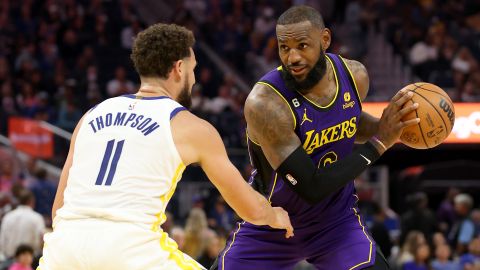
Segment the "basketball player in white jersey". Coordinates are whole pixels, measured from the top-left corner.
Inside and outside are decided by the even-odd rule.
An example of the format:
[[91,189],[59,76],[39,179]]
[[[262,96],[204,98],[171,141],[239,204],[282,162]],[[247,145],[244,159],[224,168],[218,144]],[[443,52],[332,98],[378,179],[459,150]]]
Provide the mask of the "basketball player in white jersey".
[[62,172],[53,208],[54,231],[45,236],[44,254],[38,269],[44,270],[71,269],[132,270],[169,269],[204,269],[200,264],[178,250],[177,246],[159,226],[166,220],[165,209],[186,166],[193,163],[198,163],[232,208],[247,222],[286,230],[286,238],[294,234],[287,212],[278,207],[271,207],[267,200],[249,186],[229,160],[219,134],[211,125],[185,110],[191,101],[190,96],[191,88],[195,81],[193,72],[196,62],[193,50],[194,38],[191,31],[176,25],[156,24],[141,32],[136,38],[131,57],[142,82],[138,93],[108,99],[93,108],[82,117],[74,132],[68,156]]

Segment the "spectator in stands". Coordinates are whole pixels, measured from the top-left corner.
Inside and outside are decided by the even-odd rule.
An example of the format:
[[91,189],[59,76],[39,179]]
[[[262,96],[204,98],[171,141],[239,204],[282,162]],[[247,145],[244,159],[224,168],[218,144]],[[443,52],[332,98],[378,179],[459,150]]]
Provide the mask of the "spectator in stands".
[[205,245],[206,247],[202,255],[199,257],[198,262],[204,266],[208,267],[212,265],[220,252],[223,245],[220,244],[220,240],[218,234],[213,231],[210,231],[205,241]]
[[480,235],[480,209],[478,208],[474,209],[473,209],[471,214],[471,218],[474,225],[474,237],[479,237]]
[[32,114],[35,107],[38,106],[39,102],[36,95],[35,91],[32,86],[31,83],[27,82],[23,82],[21,85],[21,90],[19,94],[18,94],[16,98],[17,104],[18,104],[22,114],[23,115],[27,117],[32,117],[33,115]]
[[107,92],[109,96],[109,97],[113,97],[126,94],[130,94],[134,92],[135,90],[135,86],[132,81],[128,80],[126,76],[126,71],[124,67],[122,66],[118,66],[115,70],[115,78],[109,81],[107,85]]
[[432,237],[432,233],[436,231],[436,222],[435,217],[433,213],[428,207],[428,198],[426,194],[422,192],[418,192],[411,195],[407,199],[409,204],[411,208],[407,212],[402,215],[401,220],[401,229],[402,233],[400,237],[400,243],[404,243],[405,237],[409,232],[413,230],[417,230],[423,233],[428,243],[431,243]]
[[122,29],[121,36],[122,47],[127,50],[131,50],[133,43],[133,41],[136,36],[139,32],[143,30],[143,29],[139,20],[135,17],[132,20],[130,25]]
[[218,96],[212,99],[208,104],[208,111],[212,113],[217,114],[224,112],[226,110],[230,109],[232,101],[231,92],[231,88],[228,87],[230,86],[224,84],[224,85],[220,86]]
[[42,216],[34,211],[33,208],[35,204],[35,199],[32,193],[28,190],[24,189],[20,193],[18,198],[20,205],[15,209],[5,215],[2,221],[0,229],[0,250],[7,258],[13,256],[17,247],[21,244],[28,244],[33,248],[35,256],[41,253],[42,245],[43,241],[42,240],[45,229],[45,223]]
[[36,181],[31,185],[30,189],[35,197],[36,201],[34,209],[37,213],[41,214],[45,220],[47,225],[51,225],[51,212],[56,192],[57,185],[50,181],[47,177],[47,170],[40,168],[35,170],[35,175]]
[[409,54],[410,62],[413,67],[414,72],[419,76],[422,81],[428,81],[429,79],[430,72],[434,69],[436,61],[438,57],[438,48],[435,46],[434,41],[435,37],[433,31],[429,31],[427,36],[425,40],[420,40],[416,43],[412,47]]
[[470,215],[474,202],[471,196],[464,193],[462,193],[455,196],[454,201],[454,208],[458,218],[452,227],[449,233],[448,238],[451,244],[455,249],[458,255],[465,253],[470,242],[474,237],[475,228],[474,224],[471,219]]
[[446,239],[443,233],[439,232],[437,232],[433,234],[432,240],[433,242],[433,247],[435,251],[436,249],[436,248],[442,245],[448,244]]
[[19,180],[15,175],[13,166],[13,162],[11,159],[7,159],[2,161],[0,169],[0,192],[7,194],[11,194],[13,184],[14,185]]
[[428,261],[430,254],[430,249],[428,245],[426,244],[422,244],[418,246],[414,252],[414,260],[403,264],[402,270],[430,270]]
[[207,224],[207,220],[205,212],[200,208],[192,208],[187,219],[185,227],[185,243],[184,248],[182,251],[189,255],[196,260],[202,255],[205,249],[205,241],[209,233],[209,229]]
[[61,105],[58,115],[58,119],[57,124],[59,127],[68,131],[72,133],[76,125],[82,116],[82,113],[75,101],[71,99],[67,99],[66,102]]
[[406,262],[410,262],[414,261],[415,253],[419,246],[426,244],[426,240],[424,234],[419,231],[410,231],[407,235],[404,243],[397,257],[392,258],[394,265],[401,268]]
[[197,84],[201,86],[202,94],[207,98],[211,98],[217,96],[218,86],[218,82],[219,81],[215,80],[213,72],[211,68],[207,66],[202,66],[204,67],[199,67],[199,73],[197,81]]
[[200,117],[205,117],[206,107],[207,102],[208,104],[208,98],[203,95],[202,90],[203,86],[199,84],[195,84],[192,88],[192,104],[190,108],[190,111],[196,115]]
[[472,269],[474,265],[480,263],[480,238],[477,237],[470,242],[468,248],[468,252],[460,256],[459,263],[460,265],[462,270],[468,270]]
[[465,102],[476,102],[480,100],[480,76],[477,71],[472,74],[471,73],[469,77],[467,80],[464,85],[463,90],[461,94],[461,100]]
[[461,270],[458,262],[453,262],[455,261],[450,260],[451,252],[450,246],[444,244],[436,247],[435,252],[435,259],[431,262],[432,270]]
[[183,251],[185,247],[185,243],[186,239],[185,230],[182,228],[178,226],[171,228],[170,237],[177,243],[178,247],[178,249]]
[[38,93],[37,93],[36,97],[38,101],[38,104],[32,109],[31,118],[32,118],[39,121],[45,121],[50,123],[54,123],[55,119],[55,112],[54,108],[50,105],[49,100],[49,96],[47,92],[43,91]]
[[227,206],[222,196],[218,196],[214,206],[209,214],[208,222],[210,227],[213,228],[223,234],[230,232],[234,223],[234,214],[232,210]]
[[448,192],[447,192],[445,197],[438,208],[436,215],[439,226],[440,231],[447,235],[451,227],[455,220],[456,216],[453,203],[455,196],[461,192],[456,188],[449,188]]
[[373,217],[373,225],[369,226],[371,234],[377,244],[380,248],[386,258],[390,258],[391,250],[393,245],[387,228],[384,223],[385,221],[386,215],[382,207],[377,203],[372,203]]
[[15,262],[7,269],[10,270],[32,270],[32,266],[34,254],[33,253],[33,249],[31,246],[22,244],[17,247],[15,253]]

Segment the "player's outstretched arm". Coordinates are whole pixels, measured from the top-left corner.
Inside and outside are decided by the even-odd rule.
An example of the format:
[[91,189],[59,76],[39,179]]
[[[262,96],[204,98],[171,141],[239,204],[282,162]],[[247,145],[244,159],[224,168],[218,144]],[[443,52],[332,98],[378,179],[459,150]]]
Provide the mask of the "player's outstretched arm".
[[59,182],[52,209],[52,223],[56,215],[56,211],[63,206],[64,200],[64,191],[66,187],[70,168],[71,169],[74,152],[74,148],[77,135],[79,129],[82,123],[84,115],[79,121],[73,133],[70,143],[69,151],[64,165],[61,173]]
[[411,95],[405,92],[399,92],[384,111],[379,125],[382,127],[377,135],[380,139],[373,138],[342,159],[323,168],[318,168],[300,145],[300,140],[294,132],[294,125],[293,118],[286,103],[271,90],[262,85],[256,85],[247,99],[245,106],[245,114],[249,135],[260,144],[265,155],[270,164],[282,177],[287,184],[304,199],[311,203],[317,203],[342,187],[363,172],[366,167],[378,159],[399,137],[403,128],[418,123],[418,119],[402,122],[401,118],[416,108],[412,106],[402,109],[403,104],[411,99]]
[[220,136],[216,130],[212,125],[188,112],[181,112],[176,116],[172,122],[172,126],[175,144],[185,164],[199,163],[199,164],[230,206],[232,207],[241,218],[253,224],[260,225],[268,225],[274,228],[283,229],[287,229],[286,238],[293,236],[293,229],[291,225],[288,213],[279,207],[272,207],[266,199],[252,188],[243,178],[240,173],[229,160],[224,146]]

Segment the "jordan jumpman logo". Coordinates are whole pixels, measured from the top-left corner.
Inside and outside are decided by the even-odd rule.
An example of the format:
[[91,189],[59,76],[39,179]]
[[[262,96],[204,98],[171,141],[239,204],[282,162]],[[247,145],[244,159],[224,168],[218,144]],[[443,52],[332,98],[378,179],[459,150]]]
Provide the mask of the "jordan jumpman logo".
[[306,108],[304,108],[304,112],[301,124],[302,126],[304,122],[307,121],[312,122],[310,123],[314,122],[312,120],[308,118],[306,111]]

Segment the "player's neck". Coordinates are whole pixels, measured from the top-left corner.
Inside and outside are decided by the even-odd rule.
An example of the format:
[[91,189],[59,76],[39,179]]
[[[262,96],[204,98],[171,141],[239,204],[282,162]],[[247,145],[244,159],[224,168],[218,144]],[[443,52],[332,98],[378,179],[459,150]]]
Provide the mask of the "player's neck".
[[327,60],[327,69],[324,76],[320,79],[317,83],[310,91],[307,95],[307,96],[311,96],[320,97],[327,95],[330,90],[332,87],[331,86],[336,84],[334,80],[332,83],[333,75],[333,68],[331,64]]
[[168,82],[160,80],[156,78],[141,78],[141,84],[137,94],[143,96],[147,97],[154,96],[167,96],[171,98],[175,97],[172,93],[168,90],[173,88],[169,87],[168,86]]

